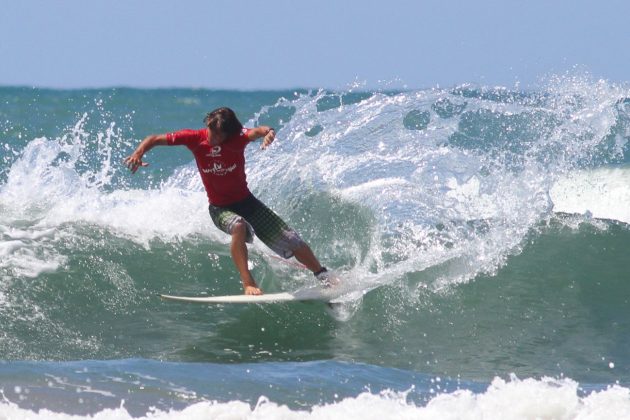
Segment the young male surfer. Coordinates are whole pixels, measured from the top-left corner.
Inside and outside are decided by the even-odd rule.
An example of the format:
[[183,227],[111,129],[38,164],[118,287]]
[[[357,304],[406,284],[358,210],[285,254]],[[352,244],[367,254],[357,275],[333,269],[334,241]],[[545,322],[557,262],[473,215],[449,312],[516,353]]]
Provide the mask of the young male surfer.
[[198,130],[187,129],[169,133],[147,136],[124,162],[132,173],[149,164],[142,161],[143,155],[157,145],[185,145],[193,154],[208,197],[210,215],[215,225],[221,230],[231,235],[231,254],[242,281],[245,295],[258,295],[263,294],[248,268],[248,252],[246,243],[252,243],[254,234],[276,253],[287,259],[293,256],[313,272],[318,279],[325,283],[330,282],[328,270],[322,266],[309,247],[294,230],[289,227],[283,220],[261,202],[249,191],[246,180],[244,151],[246,146],[253,141],[263,137],[262,148],[266,148],[275,140],[275,130],[265,125],[250,129],[243,127],[233,110],[223,107],[208,113],[204,120],[206,128]]

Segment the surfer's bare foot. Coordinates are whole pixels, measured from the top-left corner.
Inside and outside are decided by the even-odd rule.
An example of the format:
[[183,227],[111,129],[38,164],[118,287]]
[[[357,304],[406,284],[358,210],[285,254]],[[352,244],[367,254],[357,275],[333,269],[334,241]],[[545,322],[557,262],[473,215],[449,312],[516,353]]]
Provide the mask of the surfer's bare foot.
[[333,273],[328,271],[324,266],[321,271],[315,273],[316,278],[321,282],[324,288],[334,287],[340,283],[340,279]]
[[263,293],[261,289],[256,286],[244,286],[244,294],[247,295],[262,295]]
[[322,281],[322,286],[325,288],[335,287],[335,286],[339,285],[340,281],[340,279],[336,277],[332,276]]

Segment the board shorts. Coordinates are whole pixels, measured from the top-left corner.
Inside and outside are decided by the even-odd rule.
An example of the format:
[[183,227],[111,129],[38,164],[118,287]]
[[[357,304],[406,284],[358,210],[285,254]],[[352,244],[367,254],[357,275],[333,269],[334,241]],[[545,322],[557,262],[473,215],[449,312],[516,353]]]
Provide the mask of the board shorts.
[[214,224],[222,231],[231,235],[237,223],[245,220],[247,231],[246,242],[252,243],[255,235],[272,250],[283,258],[291,258],[296,250],[306,244],[297,232],[292,229],[277,215],[251,194],[245,200],[226,206],[221,207],[210,205],[209,212]]

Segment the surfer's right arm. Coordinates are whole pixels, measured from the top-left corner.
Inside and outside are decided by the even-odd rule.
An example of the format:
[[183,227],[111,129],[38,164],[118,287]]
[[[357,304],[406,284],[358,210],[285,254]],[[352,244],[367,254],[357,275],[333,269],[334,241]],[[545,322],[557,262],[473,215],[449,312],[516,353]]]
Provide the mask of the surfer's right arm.
[[167,145],[167,134],[160,134],[158,135],[150,135],[145,138],[138,146],[134,152],[123,161],[132,173],[135,173],[139,167],[143,167],[148,166],[148,163],[142,161],[143,155],[157,145]]

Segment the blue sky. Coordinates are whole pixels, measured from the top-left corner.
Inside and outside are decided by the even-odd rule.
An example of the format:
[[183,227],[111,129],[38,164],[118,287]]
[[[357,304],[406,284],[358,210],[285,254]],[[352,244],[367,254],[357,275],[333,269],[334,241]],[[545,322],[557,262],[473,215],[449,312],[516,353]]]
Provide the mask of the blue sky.
[[477,1],[419,0],[415,1],[301,0],[180,0],[128,1],[116,0],[21,0],[3,2],[0,14],[0,85],[20,85],[65,88],[123,86],[146,87],[197,87],[243,89],[264,89],[306,87],[345,88],[357,81],[369,88],[450,86],[467,82],[487,85],[530,86],[549,74],[560,74],[578,67],[596,77],[618,82],[630,80],[630,0],[575,1],[561,0],[481,0]]

